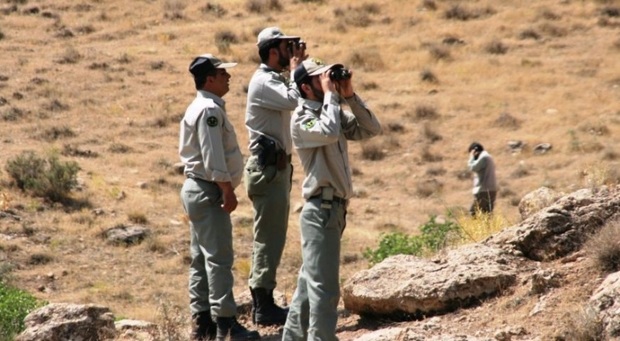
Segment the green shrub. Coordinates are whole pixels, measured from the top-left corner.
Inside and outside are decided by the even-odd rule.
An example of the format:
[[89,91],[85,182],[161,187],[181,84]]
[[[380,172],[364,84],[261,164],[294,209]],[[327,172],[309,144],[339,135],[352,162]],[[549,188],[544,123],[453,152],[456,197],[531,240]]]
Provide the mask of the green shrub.
[[25,329],[24,318],[32,311],[36,308],[42,305],[35,297],[21,290],[11,287],[0,281],[0,341],[6,341],[13,340],[15,335],[17,335]]
[[442,222],[437,222],[435,216],[431,216],[428,222],[419,227],[421,235],[411,236],[399,232],[384,234],[377,249],[373,250],[368,248],[364,251],[363,256],[368,260],[371,265],[377,264],[386,258],[393,255],[402,254],[421,256],[435,253],[445,247],[448,241],[450,233],[460,233],[460,227],[455,223],[450,221]]
[[60,162],[57,156],[52,154],[46,160],[31,151],[26,151],[14,158],[9,159],[5,168],[9,175],[16,183],[19,188],[30,193],[35,196],[46,198],[52,201],[57,202],[67,199],[69,191],[78,184],[76,178],[79,167],[76,162]]

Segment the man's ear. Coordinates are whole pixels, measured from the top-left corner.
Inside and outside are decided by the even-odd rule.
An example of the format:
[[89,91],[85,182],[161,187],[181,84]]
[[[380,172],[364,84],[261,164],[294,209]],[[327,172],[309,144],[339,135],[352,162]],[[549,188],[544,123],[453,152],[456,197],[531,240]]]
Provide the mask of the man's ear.
[[312,94],[312,89],[310,85],[311,84],[306,83],[302,83],[301,86],[300,91],[302,91],[307,95]]

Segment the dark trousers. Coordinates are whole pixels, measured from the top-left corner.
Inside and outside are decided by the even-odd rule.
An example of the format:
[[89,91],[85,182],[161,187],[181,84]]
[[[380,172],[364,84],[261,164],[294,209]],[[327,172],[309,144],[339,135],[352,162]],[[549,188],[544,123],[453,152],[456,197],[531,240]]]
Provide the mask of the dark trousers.
[[474,200],[470,208],[470,212],[472,216],[476,215],[478,212],[483,213],[492,213],[494,206],[495,201],[497,192],[495,191],[481,191],[481,192],[474,194]]

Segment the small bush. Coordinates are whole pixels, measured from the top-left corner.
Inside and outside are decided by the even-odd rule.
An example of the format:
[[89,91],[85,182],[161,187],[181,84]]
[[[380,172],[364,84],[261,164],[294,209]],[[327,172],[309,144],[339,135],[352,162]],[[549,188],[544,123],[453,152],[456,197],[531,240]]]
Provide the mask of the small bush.
[[500,231],[509,224],[505,217],[501,213],[497,212],[490,214],[480,212],[476,212],[476,215],[472,217],[467,210],[456,216],[456,220],[459,226],[461,226],[461,243],[474,242],[478,242],[486,238],[492,234]]
[[448,48],[441,46],[432,46],[429,51],[430,54],[433,60],[437,61],[441,60],[445,60],[448,61],[452,59],[451,56],[450,50]]
[[384,68],[384,63],[381,56],[378,52],[374,51],[364,50],[364,52],[353,52],[349,55],[348,59],[350,64],[355,67],[360,68],[366,71],[371,71],[380,70]]
[[436,76],[432,71],[428,69],[425,69],[420,72],[420,76],[421,80],[427,82],[432,83],[436,83],[438,82],[438,78]]
[[35,196],[45,198],[55,202],[63,201],[68,198],[69,191],[77,185],[77,173],[80,168],[76,162],[59,162],[57,155],[52,155],[45,159],[31,151],[27,151],[11,159],[9,159],[5,168],[10,177],[14,180],[19,188],[30,193]]
[[437,10],[438,7],[437,6],[436,2],[433,0],[423,0],[421,6],[423,8],[427,10]]
[[536,30],[532,29],[525,29],[519,33],[519,39],[523,39],[521,40],[528,39],[532,39],[537,40],[541,38],[541,36]]
[[37,301],[35,297],[23,291],[9,286],[0,280],[0,340],[13,340],[15,336],[22,332],[25,328],[24,319],[31,311],[42,305],[42,302]]
[[431,143],[433,143],[442,139],[442,136],[434,130],[429,122],[425,122],[422,126],[421,131],[422,129],[422,136],[423,136]]
[[369,143],[367,144],[363,144],[362,147],[362,155],[363,159],[374,161],[382,160],[385,156],[385,152],[383,150],[380,145]]
[[428,222],[419,227],[421,234],[414,236],[410,236],[400,232],[384,234],[377,249],[373,250],[367,247],[362,256],[369,261],[370,265],[376,264],[391,256],[401,254],[420,256],[431,255],[444,248],[447,244],[452,234],[459,234],[459,226],[455,223],[450,221],[438,222],[435,216],[431,216]]
[[184,2],[177,0],[167,0],[164,4],[164,17],[167,19],[176,20],[184,18],[183,12],[186,6]]
[[591,257],[597,267],[602,271],[610,273],[620,270],[620,219],[615,219],[606,224],[593,236],[586,242],[585,248],[587,252]]
[[508,46],[507,46],[499,40],[493,40],[485,45],[485,51],[491,54],[505,54],[508,50]]
[[439,116],[435,107],[430,105],[418,105],[415,109],[415,118],[419,120],[426,119],[435,119],[439,117]]
[[233,44],[238,43],[238,39],[234,32],[228,31],[220,31],[215,34],[215,43],[221,53],[224,53],[230,50],[230,45]]
[[246,7],[249,12],[256,13],[262,13],[266,11],[279,11],[283,8],[279,0],[247,0]]
[[602,341],[607,339],[605,335],[605,327],[602,321],[596,312],[589,308],[585,308],[584,310],[568,313],[565,322],[565,331],[563,334],[565,340],[596,341]]
[[218,4],[209,2],[204,6],[201,9],[202,12],[206,14],[210,14],[209,13],[213,14],[218,18],[223,16],[227,14],[227,10],[220,5]]
[[44,140],[49,142],[54,141],[60,138],[66,138],[75,137],[76,135],[71,128],[70,128],[66,126],[61,126],[63,127],[53,127],[46,130],[42,133],[41,132],[40,138]]

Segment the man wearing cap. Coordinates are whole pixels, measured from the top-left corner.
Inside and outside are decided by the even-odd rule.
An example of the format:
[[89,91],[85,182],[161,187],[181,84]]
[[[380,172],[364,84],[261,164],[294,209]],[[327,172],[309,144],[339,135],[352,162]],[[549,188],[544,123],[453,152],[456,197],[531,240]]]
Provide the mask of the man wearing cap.
[[[305,176],[302,187],[302,195],[306,201],[300,215],[300,222],[303,263],[299,272],[297,287],[293,297],[283,334],[283,341],[311,340],[336,341],[337,307],[340,296],[339,277],[340,239],[346,224],[346,213],[348,201],[353,195],[347,140],[362,140],[378,135],[381,131],[381,125],[374,114],[354,91],[351,80],[352,73],[339,64],[325,65],[319,60],[309,59],[301,63],[294,72],[294,78],[301,92],[302,99],[293,114],[291,125],[291,133],[294,147],[299,155]],[[344,111],[340,103],[346,103],[352,111]]]
[[292,172],[291,160],[290,113],[296,106],[300,94],[295,85],[286,78],[283,72],[293,69],[305,58],[305,45],[300,43],[300,37],[286,35],[277,27],[267,27],[259,33],[257,45],[261,63],[249,82],[245,122],[249,135],[249,150],[251,154],[246,163],[244,174],[244,181],[247,193],[253,205],[254,213],[252,265],[249,278],[249,285],[253,301],[252,315],[254,323],[261,325],[284,325],[288,310],[275,305],[273,293],[276,283],[276,272],[281,260],[287,233]]
[[227,72],[227,68],[235,67],[236,63],[225,63],[209,53],[196,57],[190,64],[189,71],[193,76],[197,92],[196,97],[188,107],[180,124],[179,156],[184,165],[185,181],[180,193],[183,206],[190,222],[190,249],[191,257],[189,281],[190,310],[192,314],[193,328],[190,340],[225,340],[228,336],[232,340],[260,340],[259,332],[248,330],[237,322],[236,315],[237,309],[233,294],[234,283],[232,270],[233,260],[232,226],[230,213],[236,209],[238,203],[234,190],[241,182],[243,161],[233,126],[227,116],[223,97],[229,90],[229,82],[231,75]]

